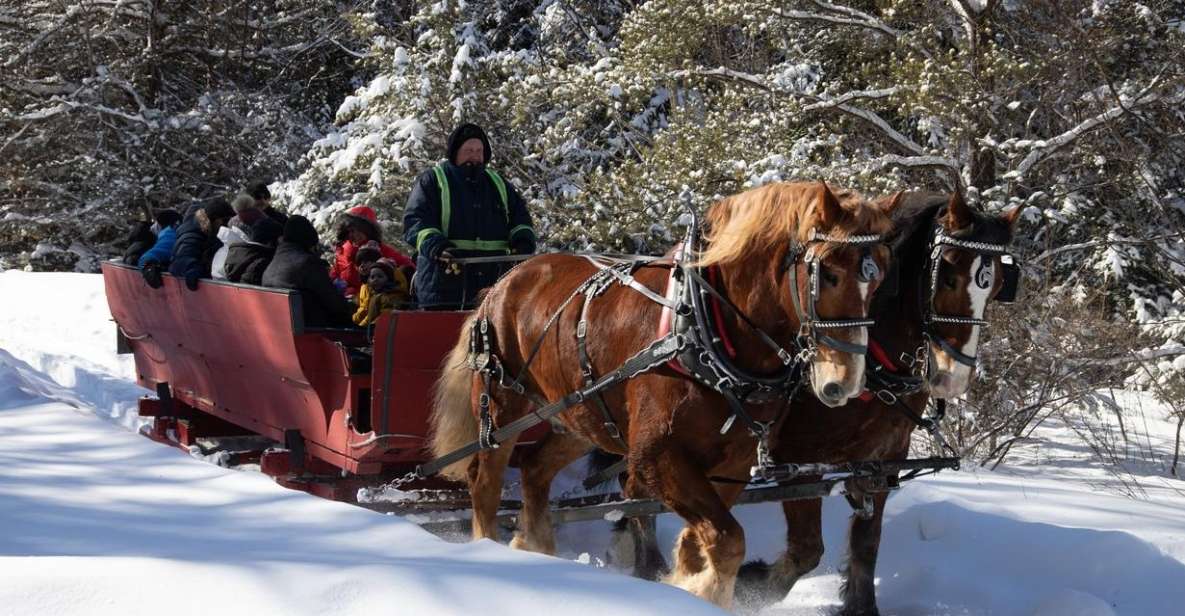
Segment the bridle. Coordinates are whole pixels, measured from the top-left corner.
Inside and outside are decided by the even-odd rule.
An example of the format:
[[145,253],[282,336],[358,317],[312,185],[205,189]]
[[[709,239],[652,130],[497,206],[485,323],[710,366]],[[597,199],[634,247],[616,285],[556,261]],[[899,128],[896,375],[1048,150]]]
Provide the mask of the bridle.
[[[815,246],[831,244],[836,245],[862,248],[859,276],[862,282],[870,282],[879,275],[879,268],[871,256],[871,247],[885,243],[883,236],[878,234],[859,235],[846,237],[836,237],[813,230],[805,245],[792,240],[784,266],[787,270],[793,303],[800,325],[798,343],[803,350],[811,355],[822,345],[843,352],[861,356],[867,354],[867,345],[839,340],[823,332],[830,330],[852,328],[869,328],[876,323],[870,318],[847,319],[822,319],[818,317],[816,305],[820,294],[820,276],[821,262],[816,255]],[[807,268],[807,298],[802,299],[799,292],[797,263],[800,259]]]
[[[945,314],[938,311],[934,303],[939,283],[938,276],[944,250],[951,248],[987,257],[1000,257],[1003,273],[1003,285],[994,299],[1003,303],[1010,303],[1015,300],[1020,271],[1010,252],[1008,244],[981,242],[957,238],[947,234],[941,224],[937,224],[930,243],[929,258],[929,290],[923,301],[923,316],[922,335],[925,340],[936,345],[957,362],[974,369],[977,359],[956,349],[934,330],[934,325],[987,326],[990,322],[975,316]],[[988,289],[995,281],[994,267],[985,264],[980,266],[980,270],[972,273],[973,279],[972,283]],[[918,360],[928,360],[923,355],[930,352],[924,343],[918,354]],[[985,276],[990,276],[985,285],[981,279]],[[922,366],[928,366],[930,361],[925,361]]]

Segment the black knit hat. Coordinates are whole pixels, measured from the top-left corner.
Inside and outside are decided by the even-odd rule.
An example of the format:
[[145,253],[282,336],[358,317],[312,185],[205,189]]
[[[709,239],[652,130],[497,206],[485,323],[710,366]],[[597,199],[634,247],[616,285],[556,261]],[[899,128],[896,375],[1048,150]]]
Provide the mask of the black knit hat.
[[218,197],[210,200],[205,203],[203,207],[207,217],[211,220],[220,219],[227,221],[235,216],[235,211],[229,203],[223,198]]
[[170,227],[181,221],[182,217],[181,213],[171,208],[158,209],[153,211],[153,219],[161,229]]
[[256,200],[271,200],[271,194],[268,188],[268,182],[265,180],[254,180],[248,184],[244,192],[248,194]]
[[305,217],[298,215],[291,215],[284,226],[282,236],[284,240],[302,247],[311,249],[317,245],[319,241],[319,237],[316,230],[310,221]]
[[366,244],[358,248],[354,255],[353,260],[355,264],[367,262],[373,262],[382,258],[382,252],[379,243],[375,241],[371,241]]
[[283,234],[285,228],[274,220],[265,216],[255,221],[250,228],[250,239],[253,243],[268,245],[274,244],[277,239]]
[[479,139],[483,145],[483,163],[489,164],[492,154],[491,144],[488,137],[482,128],[473,123],[466,123],[457,127],[448,138],[446,152],[448,161],[456,164],[456,155],[463,144],[470,139],[475,138]]

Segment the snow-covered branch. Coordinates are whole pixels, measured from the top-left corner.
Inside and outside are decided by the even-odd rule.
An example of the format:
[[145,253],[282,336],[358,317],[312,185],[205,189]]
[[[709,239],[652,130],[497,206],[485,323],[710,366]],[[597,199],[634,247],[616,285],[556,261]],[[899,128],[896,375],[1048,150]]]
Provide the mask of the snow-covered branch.
[[[889,95],[895,92],[896,88],[888,88],[883,90],[861,91],[846,93],[837,97],[814,97],[818,102],[805,106],[804,110],[810,111],[834,108],[845,113],[864,120],[875,127],[892,141],[915,155],[922,155],[926,153],[925,148],[894,128],[878,114],[869,110],[852,106],[841,101],[862,98],[878,98]],[[877,95],[868,97],[869,92]]]
[[[1050,139],[1037,142],[1032,150],[1024,158],[1015,169],[1004,175],[1005,179],[1023,178],[1031,168],[1062,148],[1070,144],[1085,134],[1118,118],[1136,109],[1162,100],[1161,95],[1150,94],[1151,86],[1129,101],[1122,101],[1103,112],[1084,120],[1075,126]],[[1185,98],[1180,92],[1168,99],[1167,102],[1181,103]]]

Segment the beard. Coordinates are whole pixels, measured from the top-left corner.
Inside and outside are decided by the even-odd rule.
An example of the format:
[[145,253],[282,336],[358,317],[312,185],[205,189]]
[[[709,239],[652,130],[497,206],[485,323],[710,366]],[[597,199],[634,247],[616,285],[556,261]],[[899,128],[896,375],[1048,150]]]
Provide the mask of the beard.
[[466,179],[472,181],[479,177],[485,167],[484,163],[472,161],[467,161],[459,165]]

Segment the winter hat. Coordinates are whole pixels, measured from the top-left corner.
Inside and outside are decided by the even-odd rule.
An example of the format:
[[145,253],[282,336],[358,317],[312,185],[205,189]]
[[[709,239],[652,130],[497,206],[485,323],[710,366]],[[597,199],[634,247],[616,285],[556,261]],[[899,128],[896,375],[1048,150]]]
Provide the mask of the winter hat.
[[158,209],[153,211],[153,219],[161,229],[170,227],[181,221],[182,217],[181,213],[171,208]]
[[231,203],[233,208],[236,213],[240,213],[244,210],[249,209],[254,209],[257,207],[254,199],[251,195],[244,193],[240,193],[235,196]]
[[379,269],[387,276],[389,283],[396,284],[398,279],[396,275],[397,266],[393,260],[385,258],[381,258],[375,262],[370,270]]
[[310,221],[305,217],[298,215],[289,216],[288,222],[284,225],[282,236],[284,240],[302,247],[310,249],[316,246],[320,240],[316,230]]
[[457,127],[448,138],[446,152],[448,161],[456,164],[456,155],[463,144],[469,139],[476,138],[482,142],[483,146],[483,163],[489,163],[492,155],[491,145],[488,137],[482,128],[473,123],[466,123]]
[[218,219],[228,220],[235,216],[235,211],[225,199],[221,198],[215,198],[205,203],[203,207],[207,217],[212,221]]
[[244,192],[256,200],[271,200],[271,194],[268,188],[268,181],[258,179],[249,183]]
[[250,232],[250,240],[256,244],[272,245],[284,233],[284,227],[272,219],[265,216],[260,218],[251,225]]
[[366,244],[358,248],[354,255],[353,260],[355,264],[366,262],[375,262],[382,258],[381,248],[378,242],[372,240]]
[[377,216],[374,210],[367,206],[361,205],[348,209],[345,214],[347,222],[352,225],[356,226],[360,229],[367,235],[368,239],[375,241],[381,241],[381,229],[378,224]]

